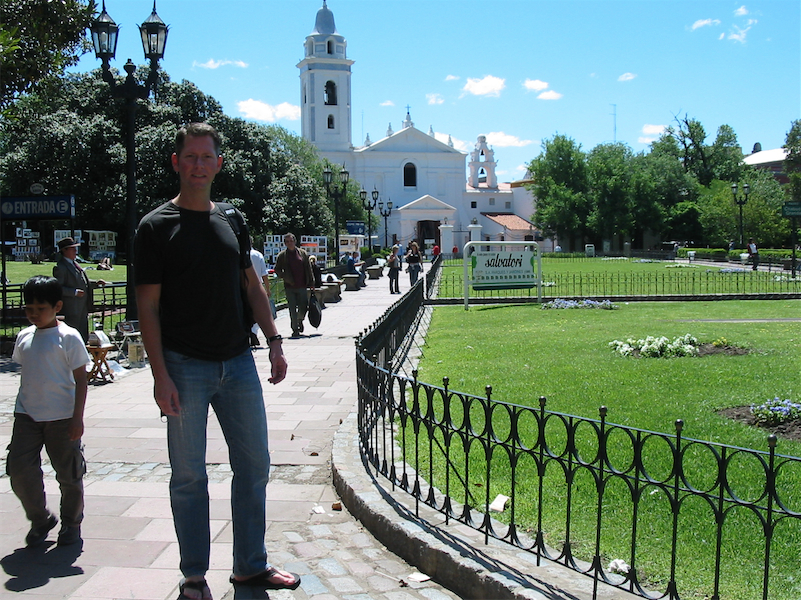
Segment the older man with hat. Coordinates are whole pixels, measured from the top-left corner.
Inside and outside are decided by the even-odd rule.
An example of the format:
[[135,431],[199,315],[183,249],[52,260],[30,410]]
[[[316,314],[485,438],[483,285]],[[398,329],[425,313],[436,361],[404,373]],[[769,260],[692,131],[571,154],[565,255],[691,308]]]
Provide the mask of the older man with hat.
[[[85,342],[88,340],[89,333],[88,322],[88,311],[91,295],[90,289],[91,283],[84,269],[78,264],[76,260],[80,243],[76,243],[72,237],[65,237],[57,243],[61,256],[53,270],[53,275],[63,287],[63,307],[61,312],[66,323],[80,332]],[[101,286],[107,283],[103,280],[97,280],[96,283]]]

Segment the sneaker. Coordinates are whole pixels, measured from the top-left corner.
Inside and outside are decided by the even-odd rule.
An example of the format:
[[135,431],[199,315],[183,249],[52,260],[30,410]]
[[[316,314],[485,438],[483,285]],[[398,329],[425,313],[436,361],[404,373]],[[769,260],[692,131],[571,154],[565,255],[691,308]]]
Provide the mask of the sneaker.
[[49,532],[58,525],[58,520],[52,513],[44,524],[37,527],[32,527],[26,536],[25,540],[28,547],[35,547],[41,545],[45,540]]
[[57,543],[58,546],[65,546],[74,544],[81,541],[81,526],[69,527],[63,524],[58,534]]

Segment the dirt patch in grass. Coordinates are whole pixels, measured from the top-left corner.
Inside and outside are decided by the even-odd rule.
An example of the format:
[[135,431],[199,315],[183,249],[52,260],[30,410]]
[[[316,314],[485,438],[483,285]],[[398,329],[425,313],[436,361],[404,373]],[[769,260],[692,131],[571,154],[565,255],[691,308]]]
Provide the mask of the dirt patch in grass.
[[772,433],[783,439],[797,441],[801,441],[801,419],[796,419],[777,425],[761,425],[757,423],[748,406],[740,406],[720,410],[716,413],[722,416],[753,427],[757,427],[769,433]]
[[749,353],[749,349],[741,347],[727,345],[725,346],[717,346],[711,343],[705,343],[698,346],[699,356],[702,356],[716,354],[724,354],[732,356],[739,355],[744,355]]

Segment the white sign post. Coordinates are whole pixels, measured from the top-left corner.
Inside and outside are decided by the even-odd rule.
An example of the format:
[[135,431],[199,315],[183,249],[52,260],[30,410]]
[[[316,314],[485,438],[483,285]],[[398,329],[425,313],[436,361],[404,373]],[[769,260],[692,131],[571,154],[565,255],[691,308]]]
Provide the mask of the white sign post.
[[[536,286],[538,291],[538,302],[542,302],[542,283],[541,252],[538,244],[533,241],[472,241],[465,244],[463,251],[464,279],[464,298],[465,310],[469,310],[469,288],[471,284],[475,290],[509,289],[529,289]],[[491,248],[492,251],[480,250],[481,247]]]

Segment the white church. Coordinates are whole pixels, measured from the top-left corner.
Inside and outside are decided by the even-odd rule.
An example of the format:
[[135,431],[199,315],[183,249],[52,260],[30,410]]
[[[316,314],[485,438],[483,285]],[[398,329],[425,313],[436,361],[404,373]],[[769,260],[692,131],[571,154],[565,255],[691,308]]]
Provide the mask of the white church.
[[[534,212],[534,199],[522,181],[503,183],[497,182],[494,150],[487,145],[485,136],[479,135],[465,168],[466,153],[435,139],[433,129],[426,134],[415,127],[408,112],[398,131],[393,130],[391,122],[383,139],[371,141],[368,133],[363,146],[354,146],[352,140],[351,67],[355,62],[347,57],[347,41],[336,29],[333,14],[324,1],[317,14],[314,28],[304,42],[304,58],[297,66],[300,71],[302,136],[316,146],[320,155],[335,164],[345,165],[352,179],[358,180],[368,193],[377,188],[384,202],[391,200],[393,207],[387,221],[387,240],[405,247],[415,239],[429,256],[433,245],[439,245],[445,254],[471,240],[516,241],[540,239],[530,220]],[[376,242],[383,244],[384,234],[381,218]],[[540,244],[544,251],[550,250],[550,240]]]

